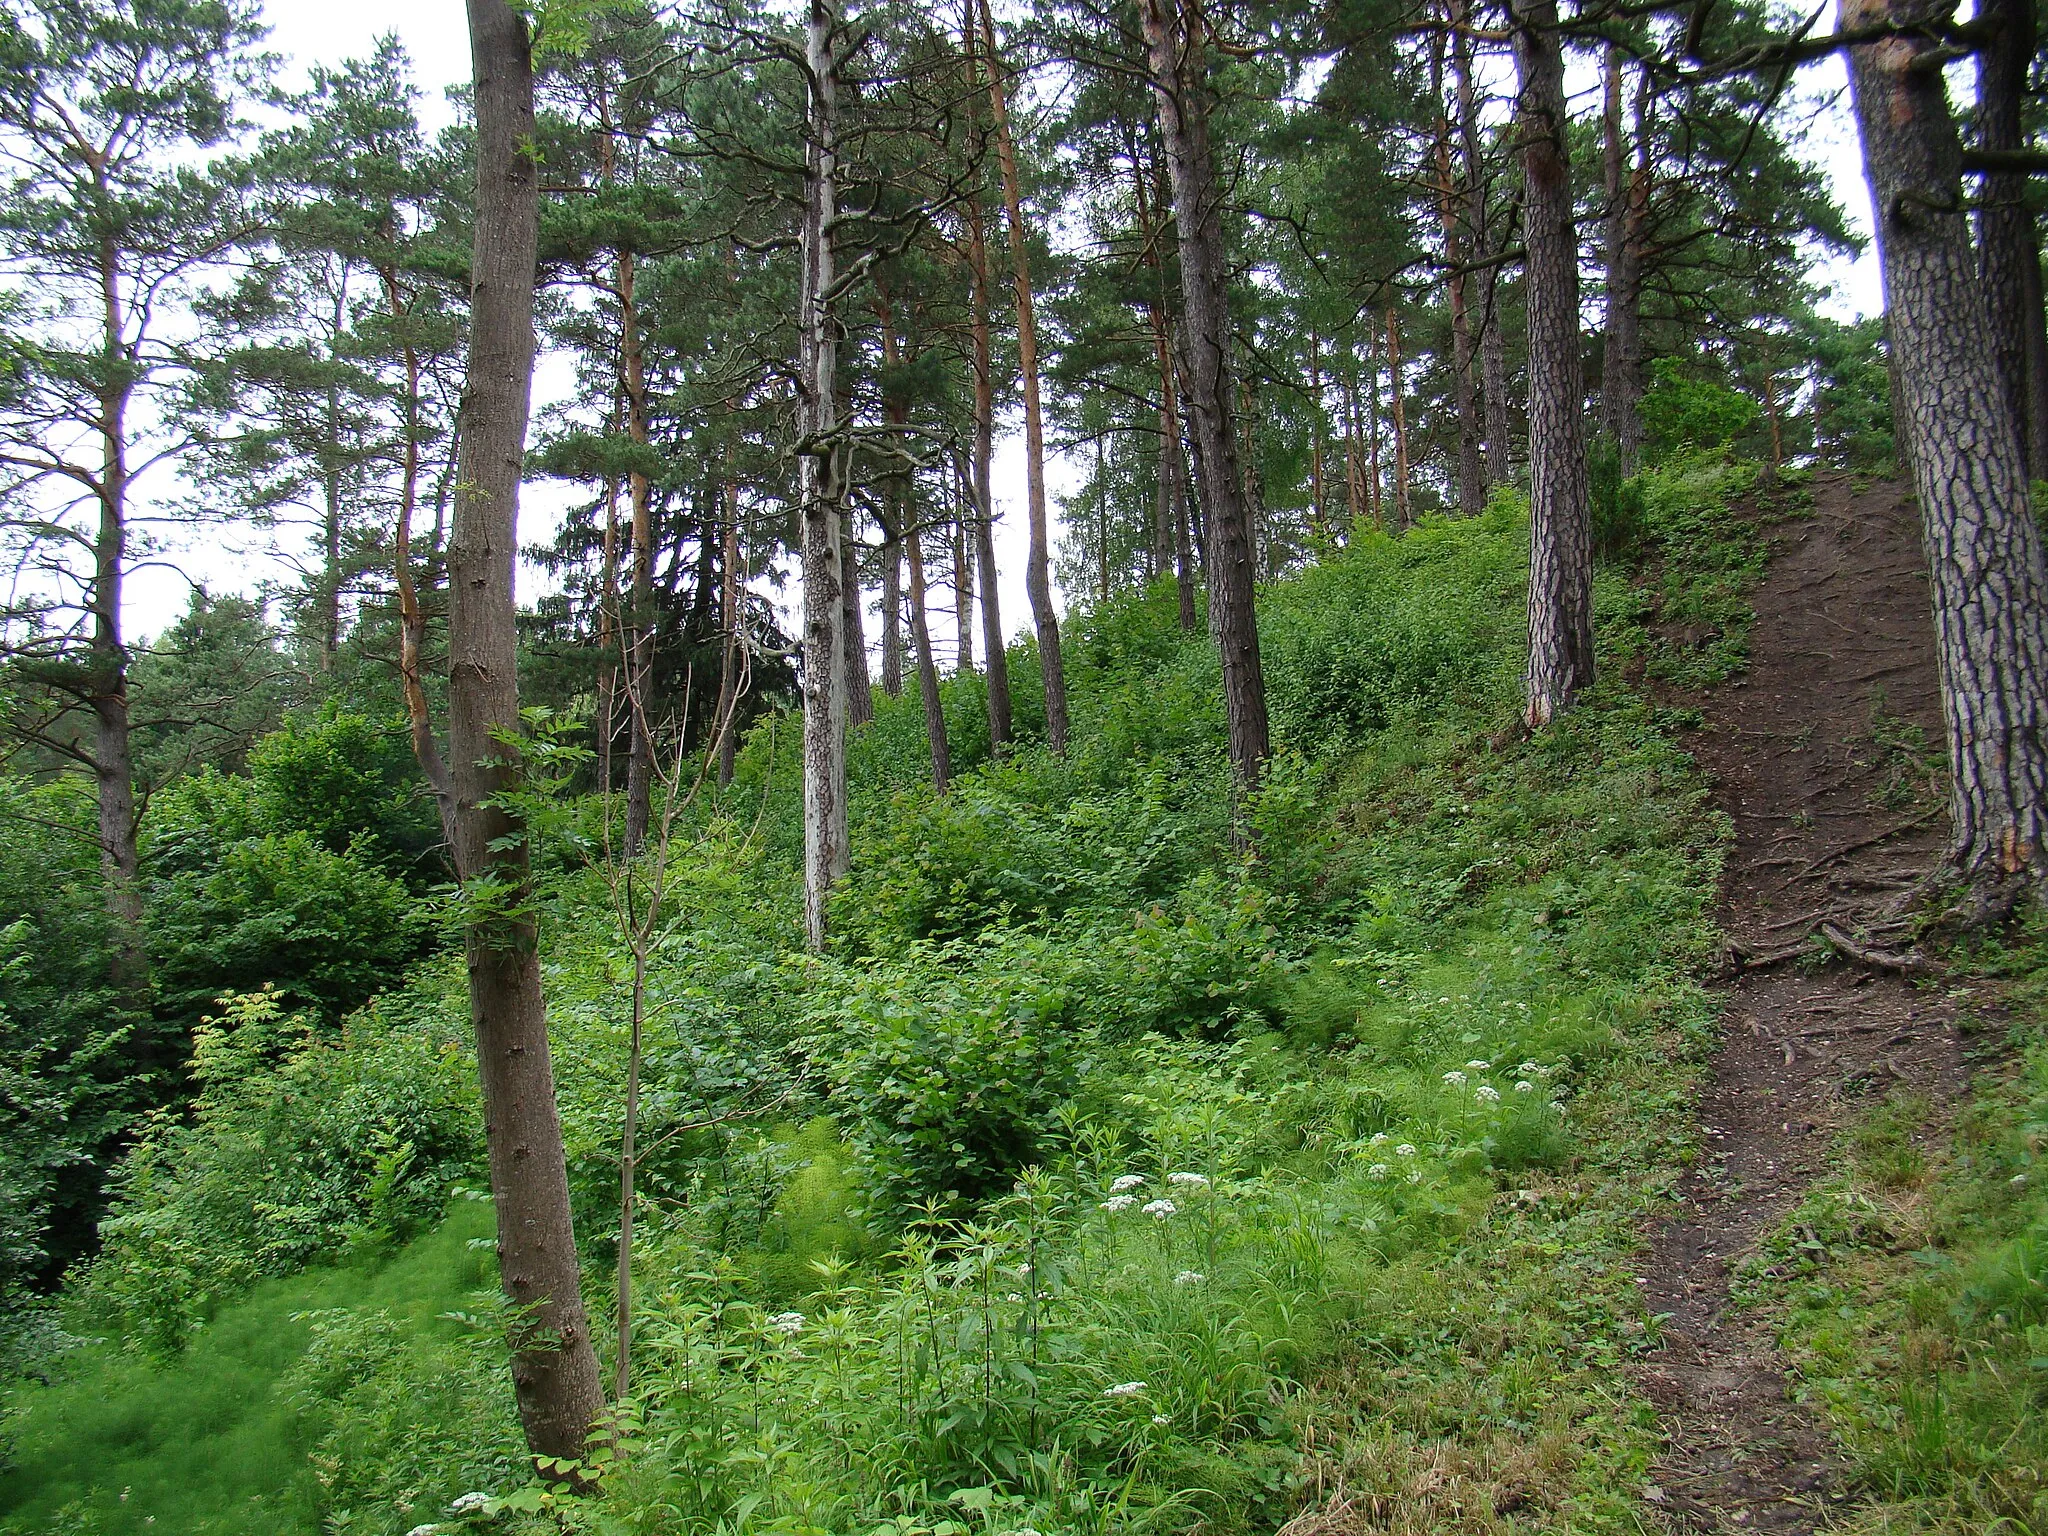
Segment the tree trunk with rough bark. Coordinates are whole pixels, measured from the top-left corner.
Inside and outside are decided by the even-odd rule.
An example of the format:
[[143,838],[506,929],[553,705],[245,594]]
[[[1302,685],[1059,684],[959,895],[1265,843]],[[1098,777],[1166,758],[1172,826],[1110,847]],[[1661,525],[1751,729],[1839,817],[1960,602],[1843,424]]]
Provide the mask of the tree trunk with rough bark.
[[[992,754],[1001,755],[1012,738],[1012,725],[1006,642],[1002,627],[999,594],[1000,572],[994,547],[991,475],[994,421],[994,385],[990,318],[992,286],[983,213],[979,191],[971,191],[964,201],[967,229],[973,412],[970,485],[973,499],[975,561],[981,586],[981,608],[987,684],[986,701]],[[976,0],[963,0],[962,47],[970,102],[976,89]]]
[[530,407],[539,199],[537,168],[526,151],[535,129],[527,24],[506,0],[467,0],[476,87],[477,171],[470,332],[454,515],[448,546],[449,763],[438,787],[457,873],[479,904],[466,921],[465,946],[503,1289],[516,1310],[510,1367],[527,1444],[538,1456],[578,1459],[605,1400],[582,1298],[542,988],[526,828],[506,803],[519,781],[518,753],[501,738],[518,730],[516,601],[517,505]]
[[1468,198],[1472,260],[1479,264],[1475,277],[1481,403],[1484,417],[1484,477],[1489,486],[1505,483],[1511,475],[1506,361],[1504,331],[1498,311],[1498,275],[1478,99],[1474,76],[1472,39],[1464,27],[1470,13],[1466,0],[1450,0],[1453,28],[1451,57],[1457,98],[1463,179]]
[[[1978,218],[1980,269],[1990,305],[1997,361],[2006,396],[2018,427],[2031,479],[2048,479],[2048,326],[2045,322],[2038,227],[2027,198],[2028,176],[2001,172],[1982,177]],[[2036,53],[2036,24],[2033,0],[1984,0],[1979,18],[1996,30],[1978,56],[1980,146],[1991,151],[2019,151],[2028,147],[2025,113],[2028,75]]]
[[905,537],[910,583],[910,626],[932,764],[934,789],[941,797],[947,793],[950,779],[950,753],[938,671],[927,618],[927,583],[922,551],[922,537],[914,522],[915,512]]
[[[143,902],[139,878],[138,821],[133,779],[127,652],[122,631],[122,604],[128,541],[126,435],[130,387],[117,376],[103,399],[102,464],[92,590],[91,701],[94,723],[94,763],[103,900],[110,922],[112,949],[110,978],[117,990],[137,998],[148,989],[149,965],[142,934]],[[109,283],[107,326],[113,346],[119,343],[121,321],[118,290]]]
[[1442,244],[1448,270],[1447,295],[1453,342],[1453,392],[1458,424],[1458,496],[1461,513],[1469,517],[1483,513],[1486,496],[1486,478],[1483,463],[1483,429],[1473,380],[1475,353],[1469,317],[1464,267],[1467,254],[1465,223],[1472,189],[1460,186],[1453,169],[1450,120],[1443,75],[1444,36],[1437,32],[1431,39],[1432,95],[1437,105],[1434,157]]
[[[1887,311],[1927,555],[1951,778],[1952,870],[1968,889],[1973,915],[2001,912],[2048,871],[2048,565],[2032,510],[2020,435],[2000,371],[1991,302],[1980,279],[1961,200],[1960,144],[1939,70],[1923,66],[1932,41],[1909,33],[1850,49],[1851,86],[1876,218]],[[1842,0],[1839,21],[1843,30],[1920,22],[1945,12],[1896,0]]]
[[1044,474],[1044,446],[1036,331],[1028,247],[1014,143],[1010,128],[1002,70],[989,0],[981,0],[981,24],[985,67],[1009,232],[1026,432],[1027,498],[1030,543],[1025,582],[1038,640],[1045,702],[1047,744],[1056,755],[1065,753],[1068,736],[1068,711],[1058,618],[1053,602],[1049,548],[1050,538]]
[[1538,730],[1564,711],[1593,680],[1592,577],[1589,481],[1581,423],[1583,397],[1580,358],[1577,251],[1567,144],[1567,106],[1555,0],[1514,0],[1511,13],[1519,86],[1517,109],[1522,146],[1529,388],[1528,422],[1531,475],[1531,561],[1528,602],[1530,656],[1526,681],[1525,724]]
[[956,634],[956,663],[958,672],[963,674],[975,671],[975,652],[972,633],[974,604],[974,567],[968,499],[963,493],[958,500],[951,534],[952,550],[952,585]]
[[1394,484],[1393,488],[1396,526],[1405,531],[1411,524],[1411,490],[1405,414],[1403,363],[1397,312],[1390,305],[1385,315],[1389,375]]
[[1238,453],[1221,203],[1222,195],[1209,140],[1207,75],[1199,12],[1184,9],[1180,0],[1139,0],[1162,145],[1166,151],[1179,244],[1188,384],[1183,397],[1192,428],[1207,533],[1209,617],[1221,654],[1230,753],[1241,787],[1255,787],[1269,751],[1269,731],[1255,611],[1254,548]]
[[742,684],[743,642],[740,632],[743,583],[738,486],[730,479],[726,480],[720,612],[722,645],[719,701],[715,719],[718,734],[716,746],[717,782],[721,788],[731,784],[736,763],[736,718]]
[[[650,822],[653,769],[651,666],[654,642],[653,551],[651,488],[647,475],[636,463],[628,472],[632,577],[624,632],[626,643],[626,685],[623,691],[628,703],[629,746],[624,847],[625,857],[635,857],[644,844]],[[620,309],[620,385],[629,440],[637,447],[646,447],[650,437],[645,364],[636,297],[636,261],[631,251],[621,251],[616,258],[616,286]]]
[[802,522],[805,883],[806,939],[813,950],[824,947],[830,891],[849,868],[846,795],[846,739],[849,691],[844,638],[844,499],[850,454],[842,438],[836,352],[839,329],[830,297],[835,278],[832,230],[837,210],[837,15],[830,0],[810,0],[806,25],[806,58],[810,76],[807,121],[806,199],[801,238],[799,398],[801,448],[799,482]]
[[892,508],[881,523],[882,540],[881,609],[882,691],[890,698],[900,697],[903,687],[902,573],[904,557],[901,533],[901,509]]
[[1606,54],[1603,97],[1603,167],[1606,204],[1604,328],[1601,387],[1602,427],[1617,449],[1623,475],[1636,472],[1643,436],[1639,406],[1641,389],[1641,273],[1640,230],[1646,191],[1647,156],[1643,96],[1639,91],[1635,124],[1638,156],[1637,170],[1631,172],[1623,123],[1624,78],[1621,51],[1610,44]]

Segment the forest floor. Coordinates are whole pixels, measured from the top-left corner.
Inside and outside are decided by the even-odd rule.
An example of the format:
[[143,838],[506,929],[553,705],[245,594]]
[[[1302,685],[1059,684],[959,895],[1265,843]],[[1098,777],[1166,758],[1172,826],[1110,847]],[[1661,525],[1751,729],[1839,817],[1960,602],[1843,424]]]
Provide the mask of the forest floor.
[[1877,1100],[1903,1087],[1926,1095],[1935,1108],[1927,1134],[1940,1134],[1966,1078],[1954,998],[1939,986],[1838,963],[1742,967],[1740,961],[1794,945],[1824,917],[1867,910],[1925,870],[1946,837],[1939,697],[1916,510],[1898,484],[1827,476],[1813,483],[1811,503],[1763,528],[1772,556],[1754,600],[1746,674],[1689,700],[1705,720],[1688,742],[1734,826],[1718,909],[1734,972],[1724,987],[1723,1035],[1699,1103],[1702,1155],[1684,1178],[1682,1213],[1653,1233],[1644,1294],[1651,1313],[1663,1316],[1663,1348],[1643,1364],[1639,1381],[1660,1412],[1668,1446],[1647,1496],[1691,1529],[1812,1532],[1854,1494],[1823,1422],[1788,1394],[1771,1309],[1746,1305],[1731,1292],[1739,1263],[1835,1167],[1839,1136]]

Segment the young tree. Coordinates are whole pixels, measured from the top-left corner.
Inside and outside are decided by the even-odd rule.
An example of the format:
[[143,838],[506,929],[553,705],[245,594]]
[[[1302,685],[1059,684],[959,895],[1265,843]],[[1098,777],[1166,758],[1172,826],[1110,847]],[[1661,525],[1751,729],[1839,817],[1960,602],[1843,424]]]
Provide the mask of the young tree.
[[[1979,221],[1980,271],[1989,298],[1999,368],[2009,405],[2019,425],[2031,479],[2048,479],[2048,327],[2045,323],[2038,229],[2024,174],[2011,169],[1993,169],[1981,182]],[[1991,32],[1978,56],[1980,146],[1994,155],[2008,155],[2025,150],[2028,76],[2036,58],[2037,30],[2033,0],[1987,0],[1978,13]]]
[[1556,0],[1512,0],[1510,9],[1519,85],[1517,112],[1522,148],[1529,390],[1528,418],[1531,471],[1531,563],[1528,598],[1529,652],[1524,721],[1532,731],[1546,725],[1593,681],[1592,574],[1589,478],[1581,425],[1584,400],[1580,366],[1577,246],[1567,145],[1567,106]]
[[2032,510],[2018,418],[2010,406],[1989,297],[1980,279],[1961,197],[1962,154],[1932,36],[1918,25],[1939,14],[1918,0],[1841,0],[1840,31],[1883,28],[1891,34],[1850,48],[1851,85],[1874,208],[1890,329],[1928,560],[1951,777],[1951,870],[1964,886],[1972,916],[2000,912],[2048,873],[2048,567]]
[[[123,589],[139,551],[138,479],[188,446],[173,422],[152,419],[189,358],[166,318],[179,291],[237,236],[234,191],[194,169],[195,158],[237,132],[233,97],[259,73],[255,6],[229,0],[23,0],[0,12],[0,134],[10,172],[0,210],[0,244],[19,307],[0,412],[0,464],[9,473],[0,528],[23,580],[0,615],[6,653],[19,675],[53,702],[46,712],[11,723],[91,774],[96,784],[100,859],[117,984],[133,993],[147,985],[137,844],[139,814],[130,743],[129,638],[123,628]],[[71,728],[77,714],[90,716],[86,732]]]
[[578,1459],[605,1401],[582,1297],[540,971],[528,838],[515,804],[521,780],[515,577],[518,500],[531,400],[539,220],[532,53],[527,22],[508,0],[467,0],[474,68],[477,158],[469,355],[459,420],[460,457],[448,556],[448,763],[434,754],[432,731],[416,729],[467,904],[465,953],[479,1066],[503,1290],[517,1311],[512,1336],[512,1377],[527,1444],[538,1457]]
[[1011,248],[1016,319],[1025,415],[1030,549],[1026,568],[1026,585],[1038,639],[1045,702],[1048,744],[1055,753],[1064,753],[1067,744],[1068,714],[1058,618],[1053,603],[1050,569],[1050,539],[1044,477],[1044,442],[1037,340],[1028,244],[1014,138],[1011,131],[1004,74],[988,0],[981,0],[980,28],[984,47],[982,63],[986,73]]
[[1209,107],[1203,12],[1179,0],[1139,0],[1160,135],[1169,167],[1181,270],[1188,382],[1182,398],[1190,418],[1207,531],[1210,624],[1220,648],[1231,757],[1242,787],[1256,786],[1269,748],[1269,731],[1255,611],[1255,551],[1238,452],[1234,372],[1222,224],[1222,191],[1209,138]]

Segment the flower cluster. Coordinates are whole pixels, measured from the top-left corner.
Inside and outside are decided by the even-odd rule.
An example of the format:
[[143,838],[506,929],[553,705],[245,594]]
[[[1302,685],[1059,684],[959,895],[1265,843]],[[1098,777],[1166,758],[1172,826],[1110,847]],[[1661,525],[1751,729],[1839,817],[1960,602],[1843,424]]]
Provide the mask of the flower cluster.
[[1109,1187],[1112,1195],[1119,1194],[1141,1187],[1148,1181],[1144,1174],[1128,1173],[1114,1179]]
[[1174,1277],[1174,1284],[1180,1286],[1197,1285],[1203,1283],[1206,1277],[1203,1273],[1192,1270],[1183,1270]]
[[1172,1201],[1162,1198],[1146,1204],[1143,1208],[1144,1213],[1153,1216],[1156,1220],[1163,1221],[1176,1214],[1177,1208]]
[[1193,1172],[1178,1171],[1168,1174],[1167,1179],[1170,1184],[1196,1188],[1206,1188],[1210,1182],[1207,1176]]
[[1110,1398],[1124,1398],[1138,1395],[1145,1390],[1146,1383],[1142,1380],[1116,1384],[1106,1388],[1103,1395]]
[[802,1331],[806,1321],[802,1314],[792,1311],[786,1311],[772,1316],[767,1320],[769,1327],[786,1336],[794,1336]]
[[1109,1199],[1100,1203],[1099,1208],[1107,1212],[1116,1213],[1129,1209],[1138,1203],[1136,1195],[1126,1193],[1114,1195]]

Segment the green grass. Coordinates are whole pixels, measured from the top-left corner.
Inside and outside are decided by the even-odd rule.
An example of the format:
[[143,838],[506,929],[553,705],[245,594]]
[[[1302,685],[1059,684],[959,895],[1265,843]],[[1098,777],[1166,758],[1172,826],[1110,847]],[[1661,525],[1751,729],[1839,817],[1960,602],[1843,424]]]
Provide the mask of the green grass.
[[6,1425],[9,1469],[0,1475],[0,1532],[155,1533],[160,1536],[311,1536],[320,1531],[327,1497],[309,1454],[327,1430],[327,1415],[289,1390],[289,1377],[305,1356],[314,1328],[301,1314],[339,1308],[386,1310],[408,1334],[427,1340],[460,1331],[436,1315],[469,1305],[477,1287],[490,1284],[489,1255],[467,1244],[492,1232],[488,1206],[459,1201],[439,1228],[378,1265],[318,1269],[263,1283],[221,1311],[174,1361],[162,1363],[112,1342],[87,1345],[59,1361],[52,1384],[19,1386],[12,1395]]
[[[1279,752],[1246,815],[1257,857],[1233,838],[1213,647],[1176,629],[1169,592],[1131,596],[1071,623],[1074,749],[967,768],[943,801],[922,785],[920,716],[891,702],[856,750],[856,866],[834,905],[835,951],[796,956],[789,817],[793,732],[748,746],[741,790],[775,772],[764,840],[691,866],[686,927],[655,969],[647,1102],[683,1122],[782,1082],[773,1128],[740,1123],[668,1139],[642,1169],[637,1396],[601,1498],[565,1515],[575,1527],[776,1536],[883,1530],[971,1536],[1270,1531],[1341,1486],[1377,1501],[1389,1531],[1635,1532],[1657,1435],[1622,1368],[1653,1337],[1634,1283],[1640,1236],[1694,1150],[1691,1100],[1712,1006],[1694,974],[1716,945],[1709,912],[1723,831],[1660,713],[1612,682],[1535,740],[1517,736],[1523,514],[1505,495],[1482,517],[1372,538],[1260,598]],[[407,1532],[472,1488],[537,1502],[518,1460],[495,1331],[434,1322],[482,1272],[459,1215],[376,1273],[324,1269],[245,1292],[161,1370],[105,1345],[74,1358],[65,1384],[22,1397],[0,1530],[94,1529],[61,1510],[81,1504],[111,1530]],[[233,1206],[216,1135],[261,1167],[348,1166],[304,1157],[322,1100],[359,1054],[463,1069],[457,972],[444,964],[353,1024],[335,1063],[253,1071],[165,1161],[123,1220],[179,1211],[176,1256],[265,1249],[277,1221]],[[590,881],[569,873],[550,886],[547,971],[566,1138],[602,1345],[621,1070],[618,951]],[[1689,598],[1729,615],[1751,558],[1723,505],[1742,477],[1693,469],[1646,494],[1650,534],[1665,557],[1715,556]],[[1603,572],[1598,599],[1610,677],[1639,605],[1621,571]],[[178,1281],[169,1263],[105,1268],[152,1298]],[[557,1530],[556,1515],[509,1509],[507,1529]]]

